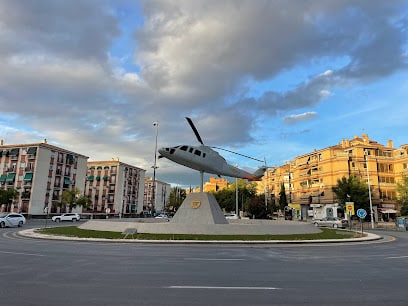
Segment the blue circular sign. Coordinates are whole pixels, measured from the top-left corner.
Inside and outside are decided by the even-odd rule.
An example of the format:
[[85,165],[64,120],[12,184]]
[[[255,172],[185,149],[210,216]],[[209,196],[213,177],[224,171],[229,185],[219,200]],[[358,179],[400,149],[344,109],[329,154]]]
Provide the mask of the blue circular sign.
[[364,218],[367,216],[367,213],[365,209],[361,209],[361,208],[357,210],[357,215],[358,217],[363,219]]

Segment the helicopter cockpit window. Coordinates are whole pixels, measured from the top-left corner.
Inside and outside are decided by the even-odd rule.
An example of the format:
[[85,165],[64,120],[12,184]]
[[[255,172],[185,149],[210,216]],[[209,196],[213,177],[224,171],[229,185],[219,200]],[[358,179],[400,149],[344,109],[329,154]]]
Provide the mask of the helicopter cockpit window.
[[196,155],[201,156],[201,151],[199,150],[195,150],[194,153]]
[[189,146],[182,146],[181,145],[180,150],[185,151],[187,151],[188,147]]

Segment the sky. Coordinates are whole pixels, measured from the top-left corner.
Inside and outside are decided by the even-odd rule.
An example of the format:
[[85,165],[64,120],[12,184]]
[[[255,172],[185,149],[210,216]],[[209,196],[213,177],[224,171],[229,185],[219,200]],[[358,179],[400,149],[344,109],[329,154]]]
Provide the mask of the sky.
[[[145,169],[147,176],[152,176],[157,136],[157,148],[182,144],[198,145],[197,139],[184,117],[191,117],[205,144],[225,148],[266,161],[269,166],[279,166],[299,155],[331,146],[365,132],[373,140],[386,145],[389,139],[393,140],[395,148],[408,143],[408,2],[396,0],[338,0],[334,1],[318,0],[291,1],[283,0],[164,0],[160,1],[102,0],[0,0],[0,138],[7,144],[34,143],[47,139],[48,143],[88,156],[90,161],[118,159],[123,162]],[[157,159],[156,178],[174,185],[199,186],[200,178],[196,171],[163,159]],[[260,166],[259,162],[226,152],[218,151],[232,164],[251,171]]]

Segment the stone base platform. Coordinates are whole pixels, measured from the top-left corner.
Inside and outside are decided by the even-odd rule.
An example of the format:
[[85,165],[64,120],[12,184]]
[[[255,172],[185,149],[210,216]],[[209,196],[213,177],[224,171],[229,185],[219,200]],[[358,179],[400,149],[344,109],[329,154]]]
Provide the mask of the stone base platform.
[[121,232],[128,232],[133,230],[138,233],[176,234],[197,234],[220,235],[259,235],[272,234],[277,235],[317,233],[322,232],[310,223],[293,221],[261,220],[232,220],[227,224],[187,224],[167,222],[160,222],[162,219],[151,219],[138,219],[90,220],[80,225],[79,228],[93,230]]

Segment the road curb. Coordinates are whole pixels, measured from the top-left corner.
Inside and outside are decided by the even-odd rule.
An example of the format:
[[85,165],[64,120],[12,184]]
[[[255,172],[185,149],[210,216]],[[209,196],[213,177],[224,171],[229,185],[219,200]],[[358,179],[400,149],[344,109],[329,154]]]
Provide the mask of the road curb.
[[290,244],[324,244],[347,243],[352,243],[376,241],[383,239],[383,237],[372,233],[367,233],[366,237],[357,238],[339,239],[304,240],[277,240],[259,241],[229,240],[221,241],[213,240],[209,241],[199,240],[150,240],[128,239],[113,239],[91,238],[84,238],[61,236],[41,234],[34,231],[40,228],[36,228],[32,229],[29,229],[18,231],[17,234],[23,237],[37,239],[56,240],[65,241],[92,242],[115,243],[130,243],[165,244],[215,244],[238,245],[267,245]]

